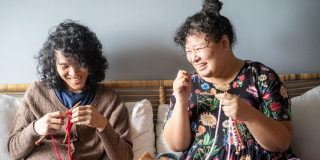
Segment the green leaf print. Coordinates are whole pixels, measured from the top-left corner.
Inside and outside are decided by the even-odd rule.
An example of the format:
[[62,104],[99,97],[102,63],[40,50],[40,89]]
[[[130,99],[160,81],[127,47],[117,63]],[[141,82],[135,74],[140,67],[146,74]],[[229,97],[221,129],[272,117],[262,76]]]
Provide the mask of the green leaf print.
[[[215,145],[214,148],[210,155],[211,156],[215,155],[219,152],[222,147],[222,146],[218,148],[217,149]],[[209,150],[207,154],[209,154],[210,150]]]
[[204,145],[210,145],[209,143],[211,142],[211,145],[212,143],[211,141],[213,140],[210,141],[210,134],[208,133],[207,132],[204,136],[203,146]]
[[270,114],[269,109],[268,109],[265,107],[263,107],[263,113],[268,117],[270,117]]

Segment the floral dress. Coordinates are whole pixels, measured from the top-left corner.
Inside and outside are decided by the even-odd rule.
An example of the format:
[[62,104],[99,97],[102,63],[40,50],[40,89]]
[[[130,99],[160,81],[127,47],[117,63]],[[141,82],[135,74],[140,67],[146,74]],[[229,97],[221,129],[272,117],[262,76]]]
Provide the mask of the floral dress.
[[[291,121],[291,112],[290,101],[286,89],[278,76],[273,70],[258,62],[252,62],[247,60],[234,80],[230,84],[219,85],[207,82],[200,77],[195,71],[191,73],[192,82],[192,86],[188,109],[189,113],[192,136],[192,140],[188,150],[184,151],[180,159],[192,160],[195,159],[205,159],[208,155],[212,146],[215,137],[215,128],[219,125],[218,129],[217,140],[209,159],[219,160],[227,158],[229,142],[233,143],[233,137],[228,134],[229,118],[223,114],[221,110],[220,124],[217,123],[219,107],[219,100],[214,96],[218,93],[227,92],[238,96],[245,100],[250,105],[261,112],[268,117],[280,121]],[[246,148],[241,150],[239,155],[235,154],[236,150],[232,143],[230,152],[232,156],[228,157],[233,160],[261,160],[269,160],[286,159],[294,157],[292,145],[289,147],[287,151],[280,153],[269,152],[260,146],[251,133],[244,122],[242,121],[235,120],[236,123],[243,141]],[[174,108],[175,102],[175,97],[173,93],[170,100],[170,109],[167,117],[167,121],[170,118]]]

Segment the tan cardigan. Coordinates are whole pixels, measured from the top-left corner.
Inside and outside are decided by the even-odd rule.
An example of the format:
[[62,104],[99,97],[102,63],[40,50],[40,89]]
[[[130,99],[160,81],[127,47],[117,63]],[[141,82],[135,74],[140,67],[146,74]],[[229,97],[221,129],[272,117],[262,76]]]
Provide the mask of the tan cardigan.
[[[133,157],[132,144],[129,138],[129,127],[128,112],[123,101],[115,91],[108,87],[100,84],[97,89],[95,97],[91,104],[94,108],[107,118],[108,122],[107,126],[103,131],[99,132],[94,128],[83,125],[73,125],[71,132],[71,150],[72,158],[76,160],[92,160],[101,159],[124,160],[131,160]],[[49,135],[41,142],[39,146],[35,146],[35,142],[41,137],[33,130],[33,123],[48,113],[59,111],[65,112],[68,108],[61,103],[57,97],[53,89],[49,89],[43,81],[36,81],[28,88],[14,120],[7,140],[7,147],[10,154],[13,159],[28,159],[47,160],[58,159],[58,157],[55,150],[50,136]],[[62,144],[62,142],[66,133],[65,127],[66,123],[65,124],[54,137],[60,155],[63,160],[69,159],[68,154],[68,144]]]

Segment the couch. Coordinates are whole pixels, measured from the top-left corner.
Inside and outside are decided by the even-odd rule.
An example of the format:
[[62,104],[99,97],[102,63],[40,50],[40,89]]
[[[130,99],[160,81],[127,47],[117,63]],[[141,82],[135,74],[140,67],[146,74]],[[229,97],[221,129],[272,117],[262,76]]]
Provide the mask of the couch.
[[[126,102],[125,104],[129,112],[130,127],[131,131],[130,137],[133,143],[134,160],[138,160],[144,152],[149,152],[152,157],[156,157],[157,154],[170,152],[179,155],[182,153],[178,152],[173,152],[168,146],[163,136],[162,128],[169,109],[168,107],[169,97],[172,92],[172,84],[173,80],[152,80],[148,81],[122,81],[104,82],[104,84],[113,87],[123,98]],[[295,150],[296,155],[303,160],[306,159],[315,159],[320,156],[320,152],[315,151],[320,143],[320,138],[317,136],[320,131],[320,125],[317,124],[320,122],[320,85],[320,73],[314,74],[280,75],[280,77],[287,87],[291,98],[292,122],[294,131],[292,143]],[[0,159],[10,159],[7,150],[5,141],[15,114],[18,108],[24,92],[29,84],[6,84],[0,86],[0,126],[3,130],[0,130]],[[12,91],[17,92],[17,94],[13,94]],[[311,83],[310,80],[316,80]],[[9,94],[10,96],[1,94]]]

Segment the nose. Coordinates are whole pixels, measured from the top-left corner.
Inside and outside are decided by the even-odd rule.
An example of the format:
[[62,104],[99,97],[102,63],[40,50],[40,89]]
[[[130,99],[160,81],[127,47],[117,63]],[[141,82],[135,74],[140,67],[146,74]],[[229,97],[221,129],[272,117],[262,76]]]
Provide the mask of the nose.
[[191,59],[193,63],[194,62],[195,62],[199,60],[199,57],[197,53],[195,52],[193,52],[192,55]]
[[72,66],[70,66],[68,74],[72,76],[75,76],[77,71],[77,68],[76,68]]

